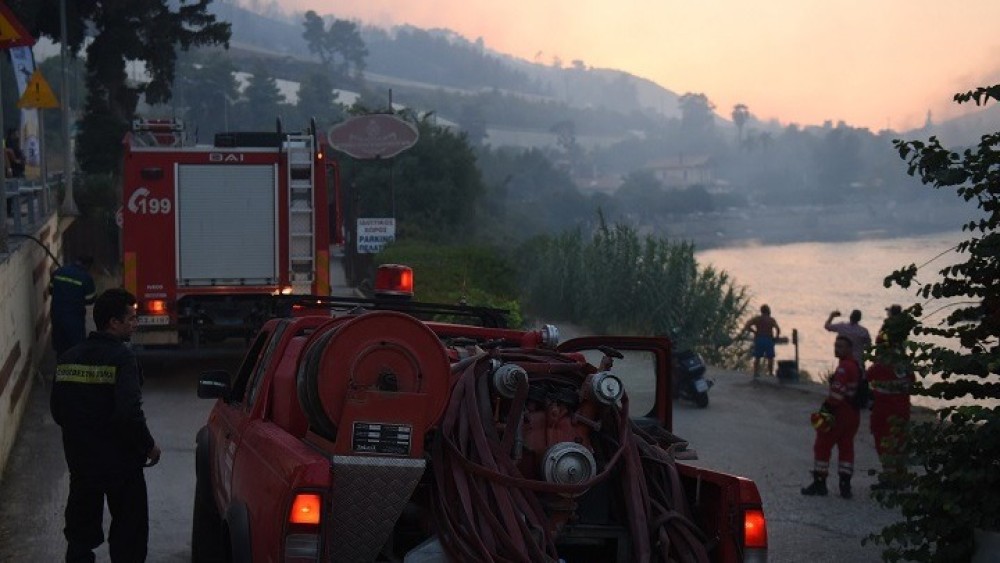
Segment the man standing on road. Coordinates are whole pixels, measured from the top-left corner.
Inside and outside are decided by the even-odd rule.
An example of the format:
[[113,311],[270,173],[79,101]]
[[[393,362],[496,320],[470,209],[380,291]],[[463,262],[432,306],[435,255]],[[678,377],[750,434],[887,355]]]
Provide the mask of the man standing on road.
[[84,341],[86,337],[86,306],[94,302],[96,291],[94,281],[89,272],[93,259],[82,255],[70,263],[55,270],[50,281],[49,289],[51,296],[50,314],[53,332],[52,336],[53,346],[58,357],[72,347]]
[[93,550],[105,541],[102,526],[105,498],[112,517],[109,538],[109,551],[112,563],[140,563],[146,559],[148,536],[148,514],[147,489],[142,467],[155,465],[162,454],[150,434],[142,408],[142,380],[136,357],[127,344],[137,325],[136,298],[129,292],[116,288],[104,292],[95,301],[93,316],[98,330],[91,333],[85,341],[64,353],[57,366],[50,404],[53,418],[62,429],[63,448],[70,474],[70,489],[65,512],[66,562],[95,562]]
[[765,304],[760,307],[760,315],[755,316],[748,321],[744,328],[744,332],[751,331],[754,336],[754,342],[753,355],[754,359],[753,368],[753,375],[756,379],[759,375],[760,358],[767,358],[768,375],[773,375],[773,362],[775,354],[775,340],[780,337],[780,328],[775,320],[771,315],[771,309]]
[[859,367],[863,372],[865,364],[864,358],[866,350],[871,346],[872,342],[869,332],[864,326],[860,325],[862,314],[860,310],[855,309],[850,313],[849,322],[832,323],[833,319],[841,315],[839,310],[832,311],[829,316],[824,325],[826,330],[848,338],[851,342],[853,350],[854,357],[858,363]]
[[852,343],[846,336],[837,336],[834,347],[835,355],[839,360],[839,365],[830,379],[829,394],[821,407],[815,422],[816,434],[813,448],[814,458],[813,482],[807,487],[801,489],[801,494],[809,496],[826,496],[828,492],[826,481],[829,471],[829,465],[834,445],[838,450],[838,464],[839,486],[841,497],[848,499],[852,497],[851,482],[854,466],[854,439],[860,423],[859,409],[854,405],[854,398],[860,378],[860,370],[853,356]]

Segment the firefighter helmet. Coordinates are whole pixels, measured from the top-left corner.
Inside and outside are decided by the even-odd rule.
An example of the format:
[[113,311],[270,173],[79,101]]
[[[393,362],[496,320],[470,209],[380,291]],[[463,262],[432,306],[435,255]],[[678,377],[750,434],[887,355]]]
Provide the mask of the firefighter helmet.
[[811,424],[814,429],[821,432],[829,431],[832,428],[835,416],[832,413],[826,410],[820,410],[811,414],[810,419]]

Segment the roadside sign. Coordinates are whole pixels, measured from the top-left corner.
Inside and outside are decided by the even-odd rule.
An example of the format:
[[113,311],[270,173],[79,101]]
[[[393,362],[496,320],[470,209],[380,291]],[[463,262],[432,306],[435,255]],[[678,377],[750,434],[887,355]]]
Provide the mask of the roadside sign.
[[395,218],[357,218],[357,252],[360,254],[375,254],[381,251],[384,247],[395,239]]
[[58,108],[59,104],[52,89],[41,73],[40,69],[36,69],[32,74],[30,79],[26,86],[23,94],[17,103],[17,107],[21,109],[51,109]]
[[414,125],[393,115],[385,114],[371,114],[351,118],[330,128],[327,135],[330,146],[357,159],[369,159],[390,158],[413,146],[419,138],[419,133]]
[[6,49],[23,46],[31,46],[35,43],[35,39],[31,36],[5,3],[0,2],[0,49]]

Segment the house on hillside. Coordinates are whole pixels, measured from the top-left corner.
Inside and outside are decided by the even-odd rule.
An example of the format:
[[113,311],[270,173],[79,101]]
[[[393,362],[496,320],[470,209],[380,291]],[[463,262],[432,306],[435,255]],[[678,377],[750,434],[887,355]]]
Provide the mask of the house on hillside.
[[651,171],[666,189],[682,189],[698,185],[705,187],[712,186],[715,182],[711,161],[709,155],[689,155],[679,154],[675,156],[662,158],[648,163],[644,168]]

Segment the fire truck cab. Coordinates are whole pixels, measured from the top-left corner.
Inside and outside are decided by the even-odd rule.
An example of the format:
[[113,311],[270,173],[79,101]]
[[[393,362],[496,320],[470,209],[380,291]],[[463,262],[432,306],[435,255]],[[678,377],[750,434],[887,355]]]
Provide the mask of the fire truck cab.
[[250,338],[267,319],[280,314],[281,295],[328,295],[330,243],[342,243],[338,228],[328,228],[328,190],[337,199],[340,178],[335,163],[326,161],[314,131],[285,133],[279,132],[217,134],[213,145],[186,144],[183,124],[177,120],[137,120],[124,140],[122,200],[122,266],[124,286],[138,298],[140,330],[134,340],[140,345],[175,345],[185,341],[198,345],[231,337]]

